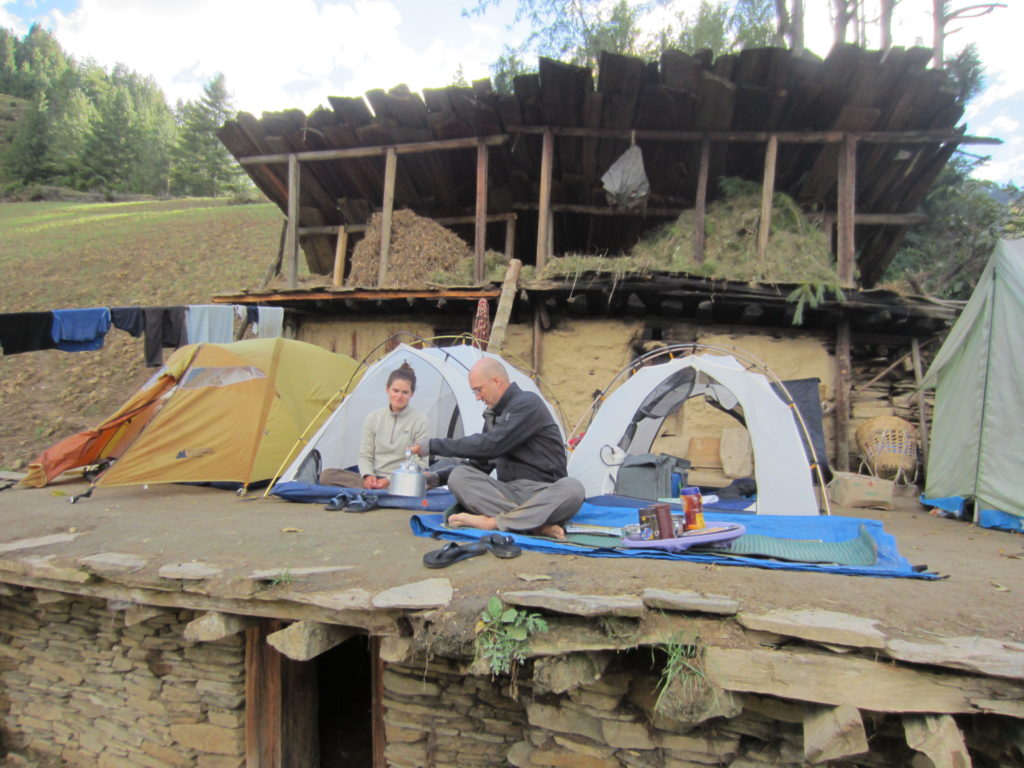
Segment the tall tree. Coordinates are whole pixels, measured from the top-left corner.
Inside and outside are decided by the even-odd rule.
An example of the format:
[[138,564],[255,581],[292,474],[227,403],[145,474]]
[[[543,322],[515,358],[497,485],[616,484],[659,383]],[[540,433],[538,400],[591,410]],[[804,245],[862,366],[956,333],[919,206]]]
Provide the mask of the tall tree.
[[774,43],[778,46],[787,46],[796,54],[800,54],[804,49],[804,0],[791,0],[787,6],[787,0],[775,0],[777,31]]
[[964,19],[976,18],[990,14],[998,8],[1003,8],[1007,7],[1005,3],[997,2],[986,2],[976,3],[956,8],[951,8],[950,0],[933,0],[933,64],[937,67],[941,67],[945,62],[945,39],[960,29],[949,30],[948,26],[951,22]]
[[178,139],[173,155],[174,160],[171,176],[172,191],[179,194],[215,197],[235,190],[241,183],[241,172],[235,161],[216,135],[221,126],[233,113],[231,97],[227,89],[224,75],[219,73],[203,87],[203,95],[198,102],[184,102],[178,110]]

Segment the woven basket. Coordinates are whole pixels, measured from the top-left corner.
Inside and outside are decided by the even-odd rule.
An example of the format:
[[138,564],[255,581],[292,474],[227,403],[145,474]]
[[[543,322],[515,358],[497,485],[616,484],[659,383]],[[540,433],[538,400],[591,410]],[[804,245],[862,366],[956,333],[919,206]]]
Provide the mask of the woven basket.
[[896,480],[905,479],[912,480],[916,478],[917,462],[917,433],[915,427],[905,420],[894,416],[881,416],[868,419],[859,426],[855,434],[856,443],[870,472],[877,477]]

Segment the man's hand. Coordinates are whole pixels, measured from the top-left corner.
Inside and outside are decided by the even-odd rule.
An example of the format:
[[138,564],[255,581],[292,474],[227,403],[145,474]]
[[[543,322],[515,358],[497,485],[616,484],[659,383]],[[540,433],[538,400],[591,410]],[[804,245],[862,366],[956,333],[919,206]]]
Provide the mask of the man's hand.
[[407,448],[412,454],[417,456],[421,455],[421,450],[418,444],[414,443]]

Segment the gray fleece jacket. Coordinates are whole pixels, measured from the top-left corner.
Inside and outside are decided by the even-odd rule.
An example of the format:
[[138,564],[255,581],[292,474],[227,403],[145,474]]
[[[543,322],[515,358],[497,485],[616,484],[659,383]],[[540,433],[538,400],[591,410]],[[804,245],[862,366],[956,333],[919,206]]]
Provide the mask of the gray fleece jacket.
[[[358,462],[358,471],[361,476],[371,475],[386,476],[398,468],[404,460],[406,448],[427,436],[427,421],[425,415],[408,406],[401,411],[393,413],[388,406],[373,412],[367,418],[364,424],[362,441]],[[412,456],[421,466],[426,467],[426,457]]]

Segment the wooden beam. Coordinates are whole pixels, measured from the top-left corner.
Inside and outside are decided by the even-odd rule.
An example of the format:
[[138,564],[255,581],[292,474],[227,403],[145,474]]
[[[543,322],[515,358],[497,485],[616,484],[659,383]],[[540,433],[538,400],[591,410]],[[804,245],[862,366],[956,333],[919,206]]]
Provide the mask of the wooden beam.
[[855,283],[855,257],[854,224],[856,181],[856,141],[848,134],[844,140],[839,156],[837,206],[837,275],[840,285],[844,288],[853,288]]
[[[364,233],[368,228],[368,224],[344,224],[340,225],[332,225],[305,227],[300,227],[299,236],[312,236],[337,234],[343,227],[350,234]],[[437,218],[425,217],[444,226],[474,224],[476,220],[476,215],[470,216],[444,217]],[[516,213],[491,214],[486,217],[487,223],[507,221],[515,221],[517,217]],[[533,209],[537,206],[515,206]]]
[[[481,140],[489,146],[504,144],[509,139],[507,135],[500,134],[481,137],[470,137],[431,141],[405,143],[390,145],[377,145],[344,149],[322,150],[293,153],[300,162],[366,158],[385,155],[390,151],[400,154],[408,154],[474,148]],[[291,154],[267,154],[242,157],[237,160],[241,165],[251,165],[281,163],[287,162]]]
[[371,678],[372,692],[371,696],[372,738],[372,768],[387,768],[385,753],[387,743],[386,738],[386,729],[384,715],[385,708],[384,671],[384,661],[381,649],[383,642],[382,638],[378,636],[372,636],[369,640],[369,646],[371,669],[372,673]]
[[335,256],[332,285],[336,287],[341,286],[343,282],[346,262],[348,239],[348,229],[343,226],[338,230],[337,241],[335,251]]
[[250,617],[226,614],[219,612],[208,612],[189,622],[186,626],[183,633],[184,639],[190,642],[211,642],[221,640],[243,631],[253,624],[255,620]]
[[522,265],[521,261],[517,259],[510,259],[503,282],[501,293],[497,306],[494,320],[487,347],[488,351],[500,352],[503,346],[509,320],[511,313]]
[[486,224],[488,197],[488,146],[481,139],[477,145],[476,184],[476,197],[475,201],[476,211],[474,226],[474,278],[478,284],[484,281],[484,257],[486,241]]
[[[844,131],[782,131],[774,132],[752,131],[671,131],[549,126],[537,125],[523,126],[507,126],[508,134],[541,134],[550,130],[555,136],[588,138],[629,140],[634,137],[638,141],[698,142],[706,135],[712,142],[734,143],[738,142],[763,143],[773,136],[781,143],[806,144],[841,143],[846,135]],[[851,133],[857,140],[875,143],[945,143],[998,145],[1003,143],[1001,138],[968,136],[941,129],[935,130],[901,131],[865,131]]]
[[694,256],[696,264],[704,264],[705,223],[706,204],[710,159],[710,139],[708,135],[704,135],[701,141],[699,169],[696,192],[694,215]]
[[[639,208],[631,209],[594,205],[556,203],[549,205],[549,210],[555,213],[573,213],[597,215],[644,218],[676,218],[687,209],[680,208]],[[517,210],[539,210],[540,206],[536,203],[518,202],[512,205]]]
[[397,157],[394,149],[390,148],[386,155],[384,187],[382,206],[382,215],[379,258],[378,279],[378,286],[383,286],[387,275],[392,223]]
[[346,641],[356,633],[356,629],[313,621],[303,620],[292,624],[267,636],[266,641],[287,658],[297,661],[307,661]]
[[858,709],[850,704],[841,704],[837,706],[821,706],[807,705],[803,723],[804,758],[807,763],[818,764],[869,751],[863,720]]
[[850,471],[849,423],[850,391],[852,376],[850,325],[849,319],[843,316],[837,328],[835,356],[836,360],[836,377],[834,399],[834,425],[836,466],[839,471]]
[[506,258],[510,260],[515,257],[516,219],[513,214],[512,218],[506,218],[505,229],[505,244],[504,251]]
[[265,642],[265,637],[280,627],[282,622],[270,619],[247,629],[244,666],[245,672],[245,712],[246,768],[280,768],[282,761],[281,731],[282,727],[281,694],[281,656]]
[[538,206],[538,229],[535,260],[536,272],[540,273],[549,255],[547,249],[549,238],[548,230],[550,221],[551,189],[553,168],[554,138],[552,131],[548,130],[543,133],[540,184]]
[[287,213],[287,228],[285,252],[287,256],[288,272],[288,285],[291,290],[297,288],[299,240],[298,236],[299,218],[299,207],[300,183],[299,164],[295,155],[291,153],[288,157],[288,190]]
[[918,388],[916,395],[918,409],[922,457],[925,468],[927,468],[929,451],[929,425],[924,393],[920,386],[923,375],[919,341],[916,337],[911,340],[911,352],[915,383]]
[[760,262],[764,262],[767,256],[768,244],[770,232],[777,158],[778,150],[778,140],[774,136],[769,139],[766,148],[762,187],[761,206],[758,235],[757,257]]

